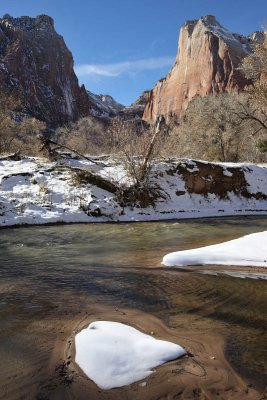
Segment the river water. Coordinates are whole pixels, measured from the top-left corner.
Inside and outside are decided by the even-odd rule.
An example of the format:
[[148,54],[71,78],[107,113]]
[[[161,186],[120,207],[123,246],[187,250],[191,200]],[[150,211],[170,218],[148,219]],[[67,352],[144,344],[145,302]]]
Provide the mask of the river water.
[[[236,370],[258,388],[262,389],[267,380],[266,328],[267,324],[267,281],[235,278],[224,275],[216,276],[203,274],[185,269],[166,268],[161,265],[162,257],[169,252],[217,243],[267,229],[267,217],[257,218],[235,218],[197,220],[182,222],[175,221],[125,224],[98,224],[30,227],[0,230],[0,343],[1,365],[6,367],[0,369],[0,386],[5,387],[5,399],[16,398],[6,382],[26,379],[21,370],[27,371],[29,381],[31,369],[39,368],[41,375],[42,366],[46,363],[53,348],[53,338],[51,326],[51,321],[69,313],[77,314],[93,301],[117,307],[136,308],[155,315],[172,327],[185,326],[208,331],[215,330],[222,331],[226,339],[225,351],[228,359]],[[47,338],[51,336],[50,340],[44,342],[42,335]]]

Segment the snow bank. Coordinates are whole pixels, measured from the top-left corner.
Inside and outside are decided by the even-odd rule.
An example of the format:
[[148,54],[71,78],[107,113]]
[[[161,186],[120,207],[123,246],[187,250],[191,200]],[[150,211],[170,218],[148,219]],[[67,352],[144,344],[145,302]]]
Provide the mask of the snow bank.
[[185,350],[177,344],[157,339],[143,333],[132,327],[119,323],[113,322],[99,321],[91,323],[88,327],[77,334],[75,339],[76,351],[76,356],[75,361],[88,377],[92,380],[102,389],[110,389],[125,386],[141,380],[147,377],[153,372],[151,369],[168,361],[173,360],[186,354]]
[[156,187],[160,187],[165,198],[159,198],[153,206],[141,208],[139,204],[131,206],[122,206],[115,195],[92,184],[77,181],[75,177],[78,170],[92,171],[106,178],[110,178],[114,181],[128,186],[132,183],[123,167],[111,157],[99,158],[99,165],[94,165],[90,161],[66,158],[53,163],[40,159],[31,157],[26,157],[19,161],[0,161],[0,226],[6,226],[30,224],[85,222],[113,222],[144,221],[242,215],[267,215],[267,167],[250,164],[212,163],[194,160],[159,162],[154,165],[151,177],[151,184]]
[[177,266],[200,265],[210,264],[227,265],[250,266],[267,267],[267,231],[252,234],[233,240],[218,244],[195,249],[170,253],[164,256],[162,263],[166,266]]

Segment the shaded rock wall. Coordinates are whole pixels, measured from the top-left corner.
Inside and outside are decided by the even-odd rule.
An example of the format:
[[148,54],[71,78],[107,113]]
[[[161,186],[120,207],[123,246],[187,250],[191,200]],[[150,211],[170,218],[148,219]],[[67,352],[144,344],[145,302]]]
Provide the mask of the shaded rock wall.
[[89,103],[88,96],[84,87],[80,87],[73,68],[73,58],[62,37],[55,32],[53,19],[43,14],[35,18],[25,17],[15,18],[5,15],[0,21],[0,88],[16,88],[20,91],[24,111],[37,118],[44,121],[51,126],[57,126],[87,115],[89,111]]

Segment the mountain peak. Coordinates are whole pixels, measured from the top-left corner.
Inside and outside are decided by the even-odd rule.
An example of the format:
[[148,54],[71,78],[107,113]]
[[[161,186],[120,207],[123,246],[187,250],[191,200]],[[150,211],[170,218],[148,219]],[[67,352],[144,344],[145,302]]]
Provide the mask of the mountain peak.
[[53,18],[47,15],[38,15],[36,18],[27,16],[15,17],[10,16],[9,14],[5,14],[1,19],[0,17],[0,22],[7,26],[19,28],[25,30],[31,30],[37,28],[53,28],[54,30],[54,22]]
[[216,26],[216,25],[221,26],[219,22],[217,20],[215,16],[211,15],[206,15],[208,16],[201,17],[200,20],[207,24],[211,25]]
[[190,38],[192,36],[194,31],[197,30],[201,36],[202,32],[204,28],[205,32],[209,32],[221,38],[226,41],[236,41],[236,39],[232,33],[230,32],[219,23],[215,16],[211,15],[207,15],[195,20],[190,20],[186,21],[182,29],[185,29],[188,33]]
[[229,31],[221,25],[213,15],[207,15],[197,20],[187,21],[181,28],[179,37],[178,52],[174,65],[170,71],[164,79],[158,82],[152,91],[145,109],[143,118],[149,122],[154,122],[159,115],[163,115],[167,121],[174,115],[178,117],[182,115],[187,107],[189,102],[196,96],[204,96],[224,92],[229,92],[235,90],[242,90],[247,83],[248,83],[239,67],[244,57],[251,53],[250,43],[247,38],[240,38]]
[[55,32],[53,19],[46,15],[40,15],[35,18],[26,16],[15,18],[6,13],[0,20],[0,57],[1,61],[0,72],[0,79],[1,87],[11,88],[14,81],[20,93],[23,111],[45,122],[50,126],[56,126],[64,124],[83,116],[88,115],[89,102],[85,89],[79,87],[78,80],[73,69],[73,58],[62,37]]
[[119,112],[124,108],[124,106],[116,101],[112,96],[105,94],[95,94],[91,92],[88,89],[87,93],[89,98],[90,106],[90,115],[98,117],[107,118],[115,115]]

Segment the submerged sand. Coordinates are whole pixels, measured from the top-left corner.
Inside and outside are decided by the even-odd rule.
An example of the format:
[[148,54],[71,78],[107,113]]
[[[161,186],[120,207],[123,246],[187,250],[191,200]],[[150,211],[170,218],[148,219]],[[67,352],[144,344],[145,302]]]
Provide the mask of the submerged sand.
[[[244,374],[249,381],[237,373],[258,359],[261,366],[256,367],[256,371],[262,370],[264,375],[264,357],[265,335],[259,331],[265,327],[265,314],[257,308],[264,303],[266,298],[264,294],[265,282],[254,282],[249,279],[242,280],[230,278],[209,278],[201,275],[206,267],[191,267],[186,269],[157,269],[157,278],[160,285],[158,289],[172,292],[168,311],[159,303],[152,306],[160,311],[156,316],[135,309],[117,308],[99,302],[98,298],[70,290],[64,293],[63,300],[59,290],[57,301],[47,301],[42,318],[38,310],[35,318],[25,322],[25,317],[22,313],[21,323],[17,323],[17,332],[6,332],[5,336],[12,342],[12,352],[6,351],[4,342],[1,355],[3,368],[0,369],[0,400],[32,399],[37,400],[157,400],[203,399],[237,400],[250,399],[261,400],[267,398],[267,393],[255,386],[255,376]],[[147,334],[152,334],[155,338],[171,341],[184,347],[190,355],[157,368],[153,374],[143,381],[121,388],[109,390],[101,390],[76,366],[74,338],[77,333],[92,322],[99,320],[107,320],[128,324]],[[243,348],[229,347],[229,338],[234,341],[237,333],[241,334],[242,346],[254,347],[255,340],[258,348],[255,355],[250,351],[243,356]],[[8,293],[15,291],[23,294],[24,285],[1,285],[1,291]],[[247,294],[242,300],[242,308],[247,310],[244,316],[237,305],[240,301],[238,291],[242,289]],[[266,269],[245,268],[245,273],[260,272]],[[248,305],[253,303],[258,312],[251,317],[252,310]],[[241,271],[238,267],[226,268],[232,272]],[[156,287],[151,280],[145,283],[151,285],[152,293]],[[213,272],[221,273],[220,267],[212,267]],[[197,295],[201,288],[203,299]],[[247,371],[255,371],[255,364]],[[219,321],[223,312],[223,324]],[[216,311],[217,317],[211,318]],[[155,272],[149,270],[149,276]],[[12,307],[8,313],[12,316]],[[149,279],[145,274],[142,279]],[[229,304],[235,305],[232,310]],[[246,297],[247,304],[243,303]],[[223,284],[221,290],[219,284]]]
[[[209,399],[234,399],[238,400],[249,399],[264,399],[264,394],[259,392],[245,381],[235,372],[226,359],[224,353],[224,346],[225,338],[217,332],[213,334],[204,331],[188,329],[170,328],[154,316],[136,310],[116,309],[95,304],[90,309],[86,315],[77,317],[67,323],[57,340],[49,364],[49,378],[39,387],[37,399],[48,399],[53,400],[57,399],[98,400],[136,400]],[[76,333],[95,320],[107,320],[125,323],[137,328],[146,334],[150,334],[159,339],[168,340],[183,346],[190,355],[157,368],[151,376],[140,382],[121,388],[109,390],[100,390],[95,383],[86,377],[75,362],[75,349],[74,340]]]

